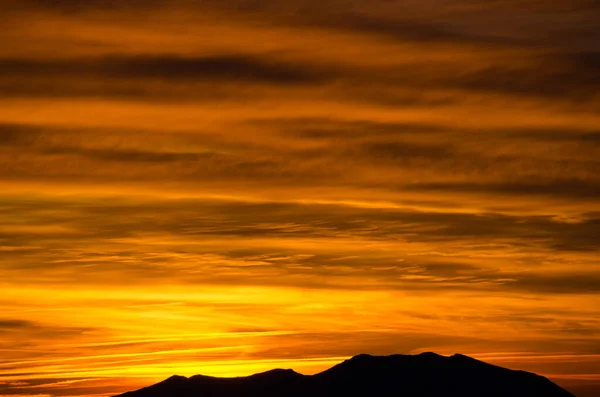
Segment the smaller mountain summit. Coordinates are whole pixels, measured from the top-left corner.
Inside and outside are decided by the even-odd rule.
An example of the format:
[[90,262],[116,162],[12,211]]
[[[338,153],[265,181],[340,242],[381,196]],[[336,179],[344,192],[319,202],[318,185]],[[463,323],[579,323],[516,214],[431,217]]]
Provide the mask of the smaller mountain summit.
[[516,371],[489,364],[461,354],[456,354],[449,357],[430,352],[414,355],[373,356],[366,354],[357,355],[315,375],[302,375],[290,369],[276,369],[244,377],[221,378],[198,375],[188,378],[181,376],[173,376],[155,385],[136,391],[126,393],[118,397],[282,397],[344,397],[357,395],[374,397],[574,397],[573,395],[542,376],[522,371]]
[[305,376],[296,372],[292,369],[274,369],[264,372],[255,374],[250,376],[255,378],[274,379],[278,379],[295,378],[301,377]]
[[184,382],[188,380],[188,378],[184,376],[177,375],[173,375],[164,381],[165,382],[171,383],[180,382]]

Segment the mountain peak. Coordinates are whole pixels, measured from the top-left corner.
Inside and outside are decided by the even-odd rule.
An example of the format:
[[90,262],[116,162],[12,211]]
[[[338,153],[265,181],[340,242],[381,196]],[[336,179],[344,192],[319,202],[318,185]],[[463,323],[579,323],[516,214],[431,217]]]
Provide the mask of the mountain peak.
[[166,379],[166,380],[170,381],[168,380],[180,380],[187,379],[187,377],[179,375],[172,375],[172,376]]
[[369,354],[358,354],[345,361],[348,362],[362,362],[370,360],[376,357]]
[[372,358],[373,356],[369,354],[363,353],[361,354],[359,354],[352,357],[351,359],[359,360],[364,359]]
[[169,383],[171,384],[176,383],[180,383],[185,382],[189,379],[187,377],[179,375],[173,375],[166,379],[162,382],[160,383]]
[[458,359],[463,359],[474,360],[479,361],[473,358],[459,353],[456,353],[449,357],[451,358]]
[[[385,356],[379,356],[362,353],[354,356],[349,360],[354,361],[379,360],[392,359],[404,358],[421,357],[448,358],[438,354],[434,352],[422,352],[415,355],[408,355],[396,354]],[[468,356],[463,356],[466,357]]]
[[286,369],[276,368],[278,369],[274,369],[267,371],[251,375],[251,377],[283,377],[298,376],[302,376],[304,375],[298,373],[292,369]]
[[447,358],[447,357],[440,355],[434,352],[423,352],[417,355],[423,357],[440,358]]
[[449,357],[442,356],[433,352],[423,352],[416,355],[407,355],[397,354],[385,356],[378,356],[367,354],[362,354],[356,355],[338,365],[339,366],[346,366],[350,365],[357,366],[364,366],[369,367],[385,365],[386,366],[393,366],[405,362],[407,363],[422,359],[429,360],[447,359]]

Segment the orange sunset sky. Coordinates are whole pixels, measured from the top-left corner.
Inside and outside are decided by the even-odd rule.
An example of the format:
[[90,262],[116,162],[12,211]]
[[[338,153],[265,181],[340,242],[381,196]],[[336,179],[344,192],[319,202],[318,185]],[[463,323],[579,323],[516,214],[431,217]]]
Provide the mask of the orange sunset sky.
[[145,386],[175,374],[244,375],[281,366],[312,374],[355,354],[463,353],[498,365],[540,373],[581,397],[600,396],[600,28],[600,5],[595,0],[361,0],[0,0],[0,396],[108,396]]

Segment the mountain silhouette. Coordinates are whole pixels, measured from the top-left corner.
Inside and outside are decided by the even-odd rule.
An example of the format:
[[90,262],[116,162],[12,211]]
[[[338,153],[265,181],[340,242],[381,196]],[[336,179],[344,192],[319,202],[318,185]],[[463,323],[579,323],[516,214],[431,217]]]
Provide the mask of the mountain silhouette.
[[316,375],[302,375],[290,369],[277,369],[245,377],[222,378],[199,375],[189,377],[173,376],[157,384],[132,392],[128,392],[116,397],[301,397],[338,397],[356,396],[379,397],[573,397],[573,395],[544,377],[528,372],[511,370],[493,365],[459,354],[448,357],[432,353],[424,353],[417,355],[372,356],[364,354],[356,356]]

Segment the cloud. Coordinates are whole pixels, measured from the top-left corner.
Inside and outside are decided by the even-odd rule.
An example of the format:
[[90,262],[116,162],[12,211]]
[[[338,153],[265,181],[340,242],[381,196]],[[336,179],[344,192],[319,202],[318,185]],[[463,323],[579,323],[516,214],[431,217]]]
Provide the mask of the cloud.
[[445,43],[462,44],[507,45],[519,42],[508,37],[488,35],[475,31],[468,32],[449,23],[434,23],[420,22],[412,19],[378,15],[370,15],[366,13],[353,13],[341,12],[333,15],[328,15],[321,19],[306,19],[305,23],[312,24],[321,28],[336,29],[351,33],[376,35],[387,39],[405,41],[413,41],[421,43]]
[[[0,61],[0,71],[4,77],[0,80],[4,97],[34,97],[55,96],[59,97],[100,96],[111,97],[183,100],[236,100],[234,87],[246,86],[263,95],[271,93],[256,91],[262,86],[277,86],[277,92],[299,86],[306,92],[318,92],[319,84],[331,84],[330,99],[371,103],[395,107],[402,106],[443,106],[459,102],[459,93],[539,97],[554,100],[556,95],[564,95],[564,100],[592,99],[599,83],[591,69],[560,65],[555,62],[539,60],[529,67],[514,67],[490,64],[482,67],[465,69],[459,64],[447,64],[442,73],[436,66],[418,63],[403,65],[384,65],[367,68],[358,68],[348,64],[335,66],[299,59],[291,61],[277,61],[268,56],[233,55],[187,58],[175,55],[151,56],[115,56],[96,59],[75,59],[56,61],[5,59]],[[426,89],[433,93],[429,97],[416,91]],[[237,99],[250,99],[243,91]],[[51,81],[43,76],[53,76]],[[182,84],[193,84],[187,88]]]
[[408,186],[405,188],[434,191],[473,192],[495,194],[522,195],[522,194],[533,195],[544,195],[588,198],[593,198],[600,195],[600,185],[595,181],[589,181],[573,179],[561,180],[560,179],[543,183],[528,182],[508,183],[481,183],[483,184],[471,183],[425,184]]
[[95,58],[57,60],[0,59],[0,73],[4,76],[0,80],[4,97],[43,97],[47,96],[64,97],[110,97],[155,100],[161,99],[180,100],[249,100],[249,96],[237,89],[241,83],[250,87],[259,85],[283,86],[313,85],[326,82],[336,77],[334,73],[316,65],[276,60],[271,57],[240,54],[231,54],[195,57],[167,54],[163,55],[137,55],[131,56],[117,55]]
[[42,154],[50,155],[73,154],[84,157],[93,158],[100,160],[127,162],[151,162],[166,163],[180,161],[191,161],[198,160],[202,157],[207,156],[218,156],[214,153],[189,153],[157,152],[147,152],[136,150],[97,149],[65,148],[57,147],[45,150]]
[[372,156],[373,159],[393,160],[399,160],[416,157],[421,158],[438,158],[448,156],[454,154],[452,148],[447,145],[424,144],[420,144],[405,142],[387,142],[375,142],[364,144],[361,148],[368,156]]
[[508,282],[508,287],[517,289],[521,291],[530,291],[546,293],[556,293],[561,294],[570,293],[597,294],[600,290],[600,278],[596,272],[590,272],[583,274],[537,275],[524,275],[519,278],[512,284]]
[[[469,214],[356,208],[340,206],[281,203],[247,203],[216,200],[112,201],[100,206],[69,200],[63,201],[12,204],[2,209],[6,220],[1,236],[6,247],[19,247],[31,240],[36,246],[24,256],[22,251],[8,252],[3,266],[5,277],[65,284],[76,282],[81,285],[119,285],[125,280],[134,280],[142,285],[171,281],[188,285],[244,285],[340,289],[459,290],[581,294],[593,291],[593,278],[585,275],[587,263],[593,263],[594,253],[599,249],[595,236],[599,220],[592,218],[569,222],[542,216],[511,216],[496,214]],[[12,213],[28,213],[31,227],[27,229],[17,227]],[[582,266],[567,272],[570,261],[576,261]],[[553,275],[542,273],[544,268],[555,268]],[[371,252],[372,246],[379,247],[377,256]],[[572,283],[559,283],[573,275]],[[43,229],[46,224],[54,225],[53,229]],[[512,266],[501,266],[508,259]]]
[[[38,342],[41,340],[53,340],[59,338],[65,338],[74,337],[82,334],[86,332],[93,332],[94,329],[86,327],[76,327],[74,326],[50,324],[37,321],[26,320],[20,318],[14,319],[8,318],[0,319],[0,332],[5,339],[0,345],[0,349],[16,349],[30,347],[32,343]],[[20,336],[20,341],[14,341],[14,336]],[[0,366],[4,367],[7,362],[3,361]]]
[[30,322],[25,320],[11,319],[0,319],[0,329],[14,329],[27,328],[33,326],[33,323]]
[[35,142],[36,138],[40,135],[42,128],[37,126],[18,124],[14,124],[0,123],[0,146],[27,146]]
[[9,75],[16,76],[74,77],[136,79],[157,79],[165,81],[226,80],[275,83],[273,84],[300,84],[315,83],[323,80],[326,75],[317,71],[291,64],[248,55],[233,55],[194,57],[185,57],[173,55],[151,56],[115,56],[110,57],[64,60],[66,61],[5,59],[0,60],[0,70],[5,76]]

